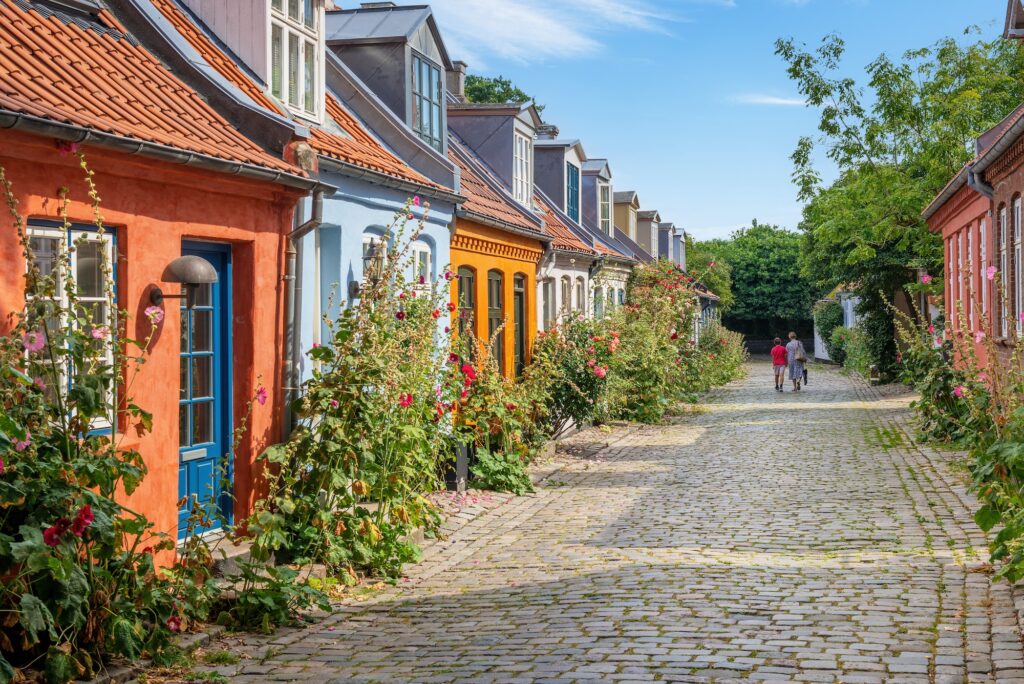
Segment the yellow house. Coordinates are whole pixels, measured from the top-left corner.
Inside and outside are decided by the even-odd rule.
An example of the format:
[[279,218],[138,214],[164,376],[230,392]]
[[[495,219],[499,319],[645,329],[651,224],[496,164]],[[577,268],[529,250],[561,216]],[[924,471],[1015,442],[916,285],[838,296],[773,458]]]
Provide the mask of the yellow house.
[[640,205],[637,193],[633,191],[614,192],[614,214],[615,226],[626,233],[631,240],[637,241],[637,216],[639,211]]

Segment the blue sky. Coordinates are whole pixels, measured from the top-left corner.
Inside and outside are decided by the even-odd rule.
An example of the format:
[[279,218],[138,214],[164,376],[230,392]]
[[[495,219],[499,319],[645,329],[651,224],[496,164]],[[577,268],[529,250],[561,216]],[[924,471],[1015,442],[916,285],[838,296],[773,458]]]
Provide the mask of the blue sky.
[[1006,0],[627,0],[430,0],[453,58],[468,61],[471,74],[504,75],[545,104],[544,119],[559,126],[564,137],[580,138],[589,157],[609,157],[617,190],[636,189],[645,209],[659,209],[662,219],[682,225],[699,239],[724,236],[753,219],[795,228],[801,213],[790,178],[790,155],[800,136],[815,133],[817,113],[802,106],[781,62],[774,54],[774,41],[783,36],[816,45],[825,34],[837,31],[847,42],[847,67],[858,72],[882,51],[896,56],[977,23],[988,35],[1001,33]]

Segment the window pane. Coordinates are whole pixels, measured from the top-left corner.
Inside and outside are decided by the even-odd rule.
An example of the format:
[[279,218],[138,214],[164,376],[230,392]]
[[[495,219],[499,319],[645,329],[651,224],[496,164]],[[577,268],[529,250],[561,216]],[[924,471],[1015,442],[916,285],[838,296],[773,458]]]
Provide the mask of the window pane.
[[303,21],[306,26],[315,29],[317,16],[316,14],[313,0],[304,0]]
[[210,356],[192,357],[191,398],[208,397],[212,396],[213,384],[213,357]]
[[180,335],[181,339],[180,344],[180,353],[189,353],[189,323],[188,312],[186,309],[182,309],[180,315]]
[[305,85],[304,100],[304,107],[307,112],[313,113],[315,109],[315,90],[314,77],[316,73],[315,60],[314,44],[310,42],[305,42],[304,47],[305,52],[304,59],[304,81]]
[[[300,41],[297,35],[289,32],[288,37],[288,103],[294,106],[299,106],[299,62]],[[289,0],[296,3],[299,0]]]
[[211,306],[212,298],[212,285],[208,283],[198,285],[195,289],[194,297],[193,306]]
[[79,295],[87,297],[98,297],[103,296],[103,276],[101,266],[101,260],[104,256],[103,244],[97,242],[80,242],[76,248],[76,283],[78,287]]
[[189,426],[189,404],[179,404],[179,446],[188,446],[190,433]]
[[278,11],[282,10],[282,0],[272,0],[272,5],[273,9],[280,10]]
[[30,246],[33,253],[34,262],[39,271],[41,276],[48,277],[55,274],[60,245],[59,238],[43,237],[34,237],[30,239]]
[[431,110],[432,110],[431,121],[431,135],[434,140],[439,140],[441,136],[441,131],[440,127],[441,121],[441,108],[437,105],[432,105]]
[[213,417],[212,402],[192,404],[192,444],[200,444],[212,441],[213,429]]
[[[279,98],[283,97],[282,84],[282,64],[283,60],[282,43],[282,28],[274,24],[272,28],[272,53],[271,57],[272,61],[271,72],[271,91],[273,95]],[[282,0],[276,0],[279,4]]]
[[182,357],[184,358],[180,358],[180,375],[179,379],[180,387],[180,400],[185,400],[189,399],[188,393],[190,384],[189,381],[189,365],[188,358]]
[[198,352],[213,351],[212,329],[213,312],[209,310],[194,310],[192,313],[192,352]]
[[289,18],[299,21],[300,0],[288,0],[288,12]]

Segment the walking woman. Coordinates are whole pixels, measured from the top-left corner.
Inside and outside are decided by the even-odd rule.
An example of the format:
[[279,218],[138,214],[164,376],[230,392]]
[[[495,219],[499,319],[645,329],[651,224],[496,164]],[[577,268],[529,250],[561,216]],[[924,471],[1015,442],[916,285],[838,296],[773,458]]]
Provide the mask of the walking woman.
[[800,391],[807,359],[806,353],[802,343],[798,340],[796,332],[789,332],[789,341],[786,346],[790,377],[793,382],[793,391]]

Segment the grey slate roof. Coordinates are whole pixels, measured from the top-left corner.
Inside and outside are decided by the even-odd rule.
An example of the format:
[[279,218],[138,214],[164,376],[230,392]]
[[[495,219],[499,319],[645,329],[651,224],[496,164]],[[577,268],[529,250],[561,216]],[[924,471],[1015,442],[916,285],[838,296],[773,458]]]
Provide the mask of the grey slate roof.
[[634,191],[616,191],[614,194],[614,203],[618,204],[621,203],[632,203],[636,198],[638,194]]
[[357,41],[362,42],[395,42],[408,40],[432,14],[430,8],[424,5],[403,6],[330,11],[326,13],[325,37],[327,42]]
[[637,212],[638,218],[645,219],[656,219],[660,218],[657,210],[642,210]]

